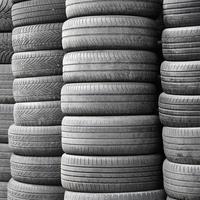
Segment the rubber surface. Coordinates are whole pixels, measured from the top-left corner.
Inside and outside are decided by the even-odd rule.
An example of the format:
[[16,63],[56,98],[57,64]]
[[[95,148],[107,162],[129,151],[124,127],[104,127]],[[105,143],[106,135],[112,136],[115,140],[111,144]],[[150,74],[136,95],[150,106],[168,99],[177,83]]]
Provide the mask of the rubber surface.
[[100,82],[119,81],[150,82],[155,82],[159,68],[158,65],[158,59],[155,53],[146,51],[142,51],[108,50],[103,50],[99,51],[98,50],[94,51],[85,51],[66,53],[63,62],[63,80],[66,82]]
[[0,182],[0,200],[7,200],[7,182]]
[[200,179],[200,169],[199,165],[192,165],[178,164],[170,162],[166,160],[164,163],[163,167],[164,179],[164,184],[165,190],[169,197],[176,198],[176,199],[197,200],[200,198],[200,183],[199,185]]
[[8,131],[9,141],[9,145],[13,152],[17,154],[17,155],[32,156],[58,156],[62,155],[61,142],[61,127],[59,126],[34,126],[36,127],[30,126],[21,126],[11,125]]
[[159,101],[159,105],[160,119],[162,124],[166,126],[173,127],[199,127],[200,119],[199,117],[200,113],[200,96],[196,95],[197,96],[193,96],[187,95],[189,96],[183,95],[171,95],[163,93],[160,96]]
[[19,27],[13,29],[12,40],[13,50],[14,48],[15,53],[18,52],[30,51],[49,50],[61,50],[62,48],[61,40],[62,30],[62,23],[52,23],[50,24],[43,24],[27,26]]
[[14,106],[14,119],[15,125],[20,126],[47,126],[60,125],[61,123],[62,117],[62,113],[60,105],[60,101],[43,101],[45,102],[18,103],[17,102]]
[[100,156],[107,155],[131,155],[152,154],[158,152],[161,148],[161,142],[160,131],[161,129],[158,117],[153,115],[149,116],[126,116],[90,117],[65,117],[62,122],[62,145],[63,151],[69,154],[75,155],[96,155]]
[[64,193],[64,191],[62,187],[60,186],[49,186],[39,185],[27,184],[18,182],[13,179],[12,178],[9,182],[8,187],[8,200],[12,200],[16,199],[25,200],[31,199],[32,200],[58,200],[63,199]]
[[156,25],[155,21],[147,18],[131,16],[125,16],[109,15],[107,16],[94,16],[74,18],[70,19],[65,22],[63,26],[62,41],[63,48],[67,51],[94,50],[103,50],[110,49],[114,50],[119,49],[128,50],[126,49],[147,50],[151,50],[157,48],[157,32]]
[[61,107],[64,114],[71,115],[127,115],[131,114],[136,115],[141,114],[152,114],[156,109],[157,105],[157,101],[156,88],[153,84],[145,83],[137,83],[123,82],[119,83],[115,82],[110,83],[102,82],[98,82],[96,83],[87,83],[67,84],[62,88],[61,93]]

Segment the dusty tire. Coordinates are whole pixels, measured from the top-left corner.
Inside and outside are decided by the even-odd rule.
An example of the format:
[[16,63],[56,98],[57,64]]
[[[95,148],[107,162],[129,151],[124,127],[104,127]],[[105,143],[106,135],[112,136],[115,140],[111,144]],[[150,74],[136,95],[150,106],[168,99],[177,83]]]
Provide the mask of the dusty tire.
[[30,25],[39,24],[53,23],[64,22],[66,18],[65,15],[65,1],[63,0],[35,0],[33,1],[27,1],[18,3],[13,5],[12,10],[12,18],[13,24],[15,27],[22,26]]
[[171,61],[188,61],[199,60],[200,54],[199,40],[200,38],[200,26],[196,26],[192,27],[188,27],[174,28],[169,28],[164,30],[162,36],[163,50],[163,54],[166,60]]
[[14,106],[14,117],[15,125],[20,126],[47,126],[60,125],[61,123],[62,117],[62,113],[60,105],[60,101],[43,101],[45,102],[18,103],[17,102]]
[[108,83],[103,82],[99,83],[87,83],[67,84],[62,88],[61,93],[61,105],[62,111],[68,115],[122,115],[131,114],[135,115],[140,114],[151,114],[155,112],[157,105],[157,101],[156,88],[153,84],[145,83],[116,82]]
[[169,161],[166,160],[164,163],[163,168],[164,180],[164,184],[165,190],[168,195],[169,196],[176,199],[197,200],[200,198],[200,169],[199,165],[190,165],[173,163]]
[[9,143],[9,145],[13,152],[18,155],[31,156],[58,156],[62,155],[61,140],[61,127],[59,126],[37,126],[35,127],[21,126],[11,125],[8,131]]
[[60,100],[60,92],[63,85],[63,81],[62,76],[46,76],[42,77],[37,77],[25,78],[15,79],[13,83],[13,94],[16,102],[32,102],[43,101]]
[[53,23],[49,24],[43,24],[27,26],[15,28],[13,29],[12,38],[12,42],[13,48],[15,52],[33,51],[46,50],[61,50],[62,48],[61,40],[62,30],[62,23]]
[[35,184],[44,185],[60,185],[60,173],[61,157],[36,157],[20,156],[13,154],[12,155],[10,160],[11,166],[11,174],[14,180],[25,183]]
[[159,68],[158,65],[158,59],[155,53],[144,51],[129,51],[121,50],[123,51],[115,50],[105,51],[89,51],[73,52],[65,54],[63,62],[63,80],[66,82],[107,82],[111,81],[113,82],[118,81],[127,82],[131,81],[136,82],[155,82]]
[[7,143],[8,141],[8,129],[11,124],[13,124],[14,121],[13,116],[13,111],[14,105],[12,104],[0,104],[0,143]]
[[168,62],[166,61],[162,63],[161,68],[161,73],[162,87],[165,93],[171,94],[190,95],[199,95],[200,93],[200,82],[199,84],[200,76],[200,63],[199,61],[179,62]]
[[62,41],[63,48],[67,51],[94,50],[119,49],[128,50],[126,49],[145,50],[151,50],[157,48],[157,36],[156,23],[152,20],[147,18],[131,16],[111,16],[94,16],[75,18],[70,19],[65,22],[63,26]]
[[111,116],[106,117],[65,117],[62,122],[62,145],[63,151],[68,154],[77,155],[94,155],[103,156],[111,155],[115,156],[120,155],[133,155],[152,154],[158,152],[161,148],[160,125],[159,120],[157,116],[121,116],[117,117]]
[[160,95],[159,102],[159,110],[161,123],[166,126],[173,127],[199,127],[200,119],[199,117],[200,113],[200,96],[172,95],[171,95],[163,93]]
[[47,200],[56,200],[63,199],[64,193],[64,191],[62,187],[60,186],[49,186],[39,185],[27,184],[18,182],[13,179],[11,179],[8,184],[8,200],[18,199],[29,200],[27,199],[38,200],[42,200],[40,199]]
[[0,182],[0,200],[7,200],[7,184],[8,186],[7,182]]

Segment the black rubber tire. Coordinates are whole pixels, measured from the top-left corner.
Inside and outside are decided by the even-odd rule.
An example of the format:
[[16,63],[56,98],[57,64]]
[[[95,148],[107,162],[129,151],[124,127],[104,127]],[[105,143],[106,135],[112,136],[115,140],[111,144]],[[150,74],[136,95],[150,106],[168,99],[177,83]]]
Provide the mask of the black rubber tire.
[[200,96],[172,95],[167,94],[163,92],[160,96],[159,101],[159,105],[160,119],[162,124],[166,126],[173,127],[199,127],[200,121]]
[[11,124],[13,124],[14,121],[13,116],[13,111],[14,105],[12,104],[0,104],[0,143],[8,143],[8,129]]
[[12,0],[1,0],[0,5],[0,17],[1,21],[0,26],[0,30],[1,34],[3,32],[11,32],[13,27],[12,26],[11,11],[12,4]]
[[63,117],[60,104],[60,101],[43,101],[45,102],[18,103],[17,102],[14,106],[14,117],[15,125],[20,126],[49,126],[60,125]]
[[167,160],[164,163],[163,167],[164,183],[165,190],[168,195],[169,196],[176,199],[195,200],[196,200],[200,199],[200,166],[198,165],[190,165],[173,163]]
[[31,156],[58,156],[62,155],[61,140],[61,127],[59,126],[34,126],[36,127],[21,126],[11,125],[8,131],[9,143],[9,145],[13,152],[18,155]]
[[134,51],[116,50],[100,51],[85,51],[66,53],[63,62],[63,80],[66,82],[100,82],[119,81],[126,82],[124,81],[143,82],[155,82],[159,70],[158,63],[158,59],[155,53],[144,51]]
[[164,127],[163,130],[163,141],[165,154],[168,160],[172,162],[178,163],[189,164],[200,164],[200,128],[180,128]]
[[77,155],[91,155],[104,156],[111,155],[115,156],[120,155],[134,155],[151,154],[159,152],[161,149],[161,142],[160,131],[161,129],[158,116],[129,116],[87,117],[65,117],[62,122],[62,147],[64,152],[68,154]]
[[158,155],[158,154],[142,156],[118,156],[112,157],[78,156],[63,154],[61,162],[61,178],[62,186],[67,190],[77,192],[101,193],[124,192],[132,192],[154,190],[162,188],[162,171],[161,173],[162,156]]
[[12,38],[12,42],[13,48],[15,52],[33,51],[46,50],[61,50],[62,48],[61,40],[62,36],[62,23],[53,23],[49,24],[43,24],[27,26],[15,28],[13,30]]
[[64,114],[71,115],[127,115],[131,114],[134,115],[151,114],[155,112],[157,105],[157,100],[156,89],[155,85],[148,83],[141,83],[119,82],[112,82],[108,83],[104,82],[98,82],[96,83],[83,83],[67,84],[62,88],[61,93],[61,107]]
[[12,71],[15,78],[21,78],[34,77],[45,76],[62,75],[62,64],[64,53],[62,50],[52,50],[48,51],[35,51],[29,52],[15,53],[12,57]]
[[59,200],[63,199],[64,193],[64,189],[60,186],[53,186],[39,185],[27,184],[15,181],[14,179],[11,179],[8,184],[8,200],[18,200],[16,199],[25,200],[48,200]]
[[63,47],[66,51],[95,50],[104,50],[109,49],[113,50],[120,49],[125,50],[129,49],[142,50],[151,50],[157,48],[157,32],[156,25],[155,21],[147,18],[131,16],[123,16],[109,15],[107,16],[94,16],[74,18],[68,20],[64,23],[63,28],[62,41]]
[[11,177],[10,170],[10,163],[11,151],[8,145],[9,144],[0,144],[0,182],[8,182]]
[[200,38],[200,26],[195,26],[193,27],[170,28],[166,29],[163,32],[162,38],[163,54],[166,60],[171,61],[188,61],[199,60],[200,54],[200,46],[199,42]]
[[11,65],[9,64],[0,64],[0,104],[14,103],[13,92],[12,90],[13,86],[13,79],[14,79],[12,75]]
[[163,3],[163,7],[164,21],[166,26],[169,27],[179,27],[196,26],[200,25],[199,19],[200,17],[200,5],[199,0],[181,0],[183,1],[177,0],[164,0]]
[[60,174],[61,161],[61,157],[35,157],[21,156],[13,154],[12,155],[10,160],[11,166],[11,174],[14,180],[25,183],[35,184],[44,185],[61,185]]
[[120,1],[118,0],[113,2],[112,0],[108,0],[104,1],[100,0],[69,0],[67,1],[66,2],[66,13],[68,18],[78,17],[85,16],[107,15],[127,15],[140,16],[154,18],[158,17],[159,14],[161,9],[161,1],[159,0],[150,1],[138,0],[130,0]]
[[198,61],[178,62],[170,62],[166,61],[162,63],[161,67],[161,71],[162,87],[164,91],[165,92],[169,94],[191,95],[199,95],[200,93],[200,82],[199,84],[200,76],[200,62]]
[[42,77],[38,77],[24,78],[15,79],[13,83],[13,94],[16,102],[32,102],[43,101],[60,100],[60,92],[63,85],[63,81],[62,76],[46,76]]
[[10,64],[11,62],[11,58],[13,54],[12,41],[12,33],[0,33],[0,64]]
[[63,22],[66,20],[65,9],[65,0],[35,0],[33,1],[27,1],[18,3],[13,5],[12,10],[12,19],[14,27],[39,24],[54,23]]
[[7,184],[8,186],[7,182],[0,182],[0,200],[7,200]]
[[64,200],[90,200],[88,199],[95,200],[157,200],[164,200],[166,199],[165,195],[164,190],[154,190],[152,191],[138,192],[120,193],[81,193],[66,191],[65,194]]

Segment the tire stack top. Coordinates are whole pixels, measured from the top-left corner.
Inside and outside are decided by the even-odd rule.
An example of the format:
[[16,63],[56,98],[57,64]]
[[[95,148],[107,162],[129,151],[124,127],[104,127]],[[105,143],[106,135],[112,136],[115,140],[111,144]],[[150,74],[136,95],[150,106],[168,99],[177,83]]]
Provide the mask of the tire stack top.
[[167,28],[163,32],[162,38],[163,48],[163,54],[166,60],[161,64],[161,71],[162,87],[164,92],[160,96],[159,103],[160,119],[164,126],[163,131],[163,141],[165,154],[167,158],[163,166],[164,182],[164,186],[169,199],[192,200],[200,200],[200,124],[200,95],[200,86],[199,82],[200,78],[200,50],[199,46],[200,36],[200,24],[199,20],[200,14],[200,2],[197,0],[184,0],[178,1],[168,0],[164,0],[163,4],[164,12],[164,21]]
[[12,178],[8,185],[8,199],[39,200],[39,199],[48,200],[52,200],[63,199],[64,192],[61,186],[60,176],[61,148],[61,126],[62,114],[60,104],[60,91],[63,84],[62,77],[62,59],[64,54],[62,48],[61,38],[62,32],[62,25],[66,18],[65,13],[65,4],[63,0],[35,0],[23,1],[14,1],[12,8],[12,19],[14,27],[12,37],[12,41],[14,52],[12,59],[12,71],[15,78],[13,85],[13,92],[16,103],[14,107],[14,125],[10,126],[9,131],[9,144],[14,153],[11,157],[11,172]]
[[120,199],[127,200],[140,199],[147,200],[165,199],[162,187],[162,174],[161,169],[162,157],[159,153],[161,144],[159,119],[156,114],[157,100],[157,91],[155,85],[158,73],[158,59],[155,53],[157,46],[157,32],[155,19],[159,14],[161,5],[160,1],[126,0],[122,1],[80,0],[66,0],[66,13],[68,20],[63,24],[62,42],[63,48],[66,53],[63,60],[63,79],[65,83],[61,92],[61,108],[65,116],[62,122],[62,146],[64,153],[61,162],[61,176],[62,186],[66,189],[65,200],[79,199],[113,200]]

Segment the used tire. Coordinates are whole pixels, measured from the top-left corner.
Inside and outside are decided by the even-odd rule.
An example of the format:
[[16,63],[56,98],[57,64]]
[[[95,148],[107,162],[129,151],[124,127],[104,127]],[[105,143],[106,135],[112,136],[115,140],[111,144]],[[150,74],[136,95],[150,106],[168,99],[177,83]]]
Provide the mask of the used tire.
[[13,152],[17,154],[17,155],[32,156],[58,156],[62,155],[61,140],[61,127],[59,126],[37,126],[33,127],[25,126],[21,126],[11,125],[8,131],[9,141],[9,145]]
[[124,81],[143,82],[155,82],[159,68],[158,65],[158,59],[155,53],[144,51],[134,51],[116,50],[100,51],[85,51],[66,53],[63,62],[63,80],[66,82],[106,82],[113,81],[111,82],[119,81],[126,82]]
[[64,193],[64,191],[62,187],[60,186],[49,186],[39,185],[27,184],[18,182],[13,179],[11,179],[8,184],[8,200],[18,199],[23,200],[21,199],[26,200],[30,199],[35,200],[42,200],[40,199],[47,200],[56,200],[63,199]]
[[168,62],[166,61],[162,63],[161,67],[161,71],[162,87],[164,91],[165,92],[171,94],[192,95],[199,95],[200,93],[200,82],[199,84],[200,76],[200,62],[198,61],[178,62]]
[[13,154],[10,161],[11,163],[11,174],[13,178],[17,181],[25,183],[35,184],[44,185],[60,185],[60,173],[61,157],[36,157],[20,156]]
[[162,38],[163,50],[163,54],[166,60],[171,61],[188,61],[199,60],[200,54],[200,47],[199,43],[200,35],[200,26],[193,26],[195,27],[191,27],[171,28],[165,29],[163,32]]
[[65,0],[36,0],[32,1],[26,1],[18,3],[13,5],[12,10],[12,20],[13,24],[15,27],[20,26],[31,25],[38,24],[53,23],[64,22],[66,18],[65,15]]
[[61,95],[61,105],[62,111],[68,115],[122,115],[131,114],[136,115],[141,114],[151,114],[155,112],[157,105],[157,101],[156,88],[153,84],[145,83],[115,82],[109,83],[103,82],[99,83],[87,83],[67,84],[62,88]]
[[43,101],[60,100],[60,92],[63,85],[63,81],[62,76],[46,76],[42,77],[37,77],[25,78],[15,79],[13,83],[13,94],[16,102],[30,102]]
[[183,199],[198,200],[200,197],[200,169],[199,165],[190,165],[173,163],[169,161],[166,160],[164,163],[163,168],[164,180],[164,184],[165,190],[168,195],[169,196],[176,199]]
[[62,124],[62,147],[64,151],[69,154],[84,155],[106,155],[133,155],[152,154],[158,152],[161,148],[160,125],[158,117],[153,115],[149,116],[127,116],[87,117],[64,117]]
[[0,199],[3,200],[7,200],[7,184],[8,186],[7,182],[0,182]]
[[94,16],[74,18],[70,19],[65,22],[63,26],[62,41],[63,48],[67,51],[94,50],[119,49],[128,50],[126,49],[147,50],[151,50],[157,48],[157,34],[156,25],[155,21],[147,18],[131,16],[115,16],[110,15],[106,16]]
[[13,29],[12,38],[12,42],[13,48],[15,52],[33,51],[46,50],[61,50],[62,48],[61,40],[62,30],[62,23],[52,23],[50,24],[42,24],[36,25],[26,26],[15,28]]
[[159,107],[160,119],[163,125],[171,127],[199,127],[200,120],[199,115],[200,117],[200,96],[172,95],[171,95],[163,93],[160,95],[159,102]]
[[60,105],[60,101],[43,101],[45,102],[18,103],[17,102],[14,106],[14,117],[15,125],[20,126],[47,126],[60,125],[62,120],[62,113]]

